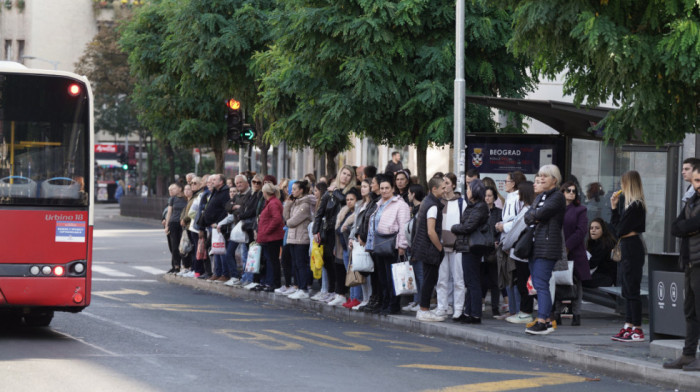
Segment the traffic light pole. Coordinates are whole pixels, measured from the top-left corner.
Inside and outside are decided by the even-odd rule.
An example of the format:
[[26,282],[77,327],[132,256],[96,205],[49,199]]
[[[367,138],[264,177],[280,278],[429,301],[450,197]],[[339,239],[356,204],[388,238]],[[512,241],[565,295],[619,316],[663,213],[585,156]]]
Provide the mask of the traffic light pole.
[[454,166],[454,171],[457,177],[457,186],[456,190],[460,192],[464,195],[465,183],[465,125],[464,121],[465,115],[465,90],[464,67],[464,37],[465,29],[464,25],[465,15],[465,0],[457,0],[456,7],[456,63],[454,87],[454,153],[453,158]]

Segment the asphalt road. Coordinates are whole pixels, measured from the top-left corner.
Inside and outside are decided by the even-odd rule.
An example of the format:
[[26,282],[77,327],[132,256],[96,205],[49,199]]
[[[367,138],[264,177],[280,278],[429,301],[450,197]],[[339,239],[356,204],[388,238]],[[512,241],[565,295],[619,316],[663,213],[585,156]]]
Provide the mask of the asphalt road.
[[269,391],[299,391],[322,390],[345,391],[417,391],[428,390],[473,391],[656,391],[661,389],[584,373],[551,363],[494,352],[453,341],[382,328],[375,325],[344,322],[293,309],[278,308],[268,304],[231,298],[166,283],[159,278],[169,267],[169,256],[163,231],[156,222],[113,217],[117,211],[111,205],[97,207],[95,230],[93,295],[91,306],[79,314],[57,313],[50,327],[0,331],[0,391]]

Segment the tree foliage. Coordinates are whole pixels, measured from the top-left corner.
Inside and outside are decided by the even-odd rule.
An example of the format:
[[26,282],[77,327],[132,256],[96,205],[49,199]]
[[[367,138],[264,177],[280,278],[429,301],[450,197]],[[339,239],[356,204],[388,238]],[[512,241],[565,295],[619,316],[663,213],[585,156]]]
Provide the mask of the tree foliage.
[[134,79],[130,76],[127,55],[118,45],[119,34],[117,30],[118,23],[101,24],[97,34],[87,46],[85,52],[76,65],[76,72],[87,76],[94,91],[96,126],[99,130],[105,130],[115,135],[123,136],[140,128],[137,118],[135,108],[131,101],[131,94],[134,88]]
[[511,7],[514,11],[514,36],[510,44],[515,53],[532,59],[534,74],[551,77],[565,71],[564,92],[573,95],[576,104],[600,105],[609,99],[620,108],[611,112],[599,125],[604,131],[605,139],[620,143],[638,139],[658,144],[681,141],[686,133],[697,133],[700,99],[700,4],[694,0],[645,1],[629,0],[570,1],[562,0],[502,0],[501,4]]
[[[260,74],[261,101],[257,109],[273,118],[268,136],[274,140],[285,140],[295,146],[310,146],[319,151],[342,151],[349,147],[351,134],[372,136],[378,142],[396,145],[415,145],[422,151],[432,144],[443,145],[452,142],[453,126],[452,100],[455,60],[455,1],[439,0],[344,0],[287,0],[280,2],[270,18],[274,43],[268,50],[255,56],[255,64]],[[525,70],[525,64],[507,53],[505,45],[510,38],[510,15],[502,10],[489,6],[487,1],[467,1],[466,77],[468,93],[511,96],[520,96],[533,85]],[[470,131],[496,130],[488,109],[469,106],[467,113],[467,126]]]

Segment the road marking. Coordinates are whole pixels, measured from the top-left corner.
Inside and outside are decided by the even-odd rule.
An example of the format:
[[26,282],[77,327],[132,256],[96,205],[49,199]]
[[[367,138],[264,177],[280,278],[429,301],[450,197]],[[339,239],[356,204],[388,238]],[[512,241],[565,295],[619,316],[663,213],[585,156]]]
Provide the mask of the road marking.
[[122,302],[125,302],[126,300],[119,298],[115,297],[115,295],[138,295],[145,296],[150,293],[146,291],[135,290],[129,289],[121,289],[123,290],[111,291],[93,291],[92,294],[102,297]]
[[417,343],[398,341],[384,338],[379,334],[368,332],[343,332],[346,336],[358,338],[364,338],[373,341],[393,344],[386,346],[394,349],[421,352],[439,352],[443,351],[439,348]]
[[165,270],[152,267],[148,266],[134,266],[133,268],[141,271],[155,275],[161,275],[166,273],[166,271]]
[[303,348],[303,346],[297,343],[283,341],[267,335],[255,332],[234,330],[217,330],[216,333],[223,334],[231,338],[251,343],[260,347],[272,350],[298,350]]
[[[371,347],[364,345],[346,341],[326,335],[302,330],[296,332],[317,338],[315,339],[299,336],[275,330],[266,329],[264,332],[270,333],[305,342],[329,348],[352,351],[372,351]],[[336,344],[328,343],[322,341],[319,339],[324,339],[333,342],[341,343],[340,345]]]
[[134,277],[135,275],[130,274],[115,270],[115,269],[110,268],[93,264],[92,269],[92,271],[114,277]]
[[527,378],[472,384],[467,384],[434,390],[423,391],[459,392],[465,391],[474,392],[488,392],[507,391],[530,388],[585,382],[587,378],[561,373],[518,371],[514,370],[483,368],[452,366],[421,364],[410,364],[408,365],[399,365],[399,367],[406,368],[414,368],[430,370],[441,370],[482,373],[516,375],[537,376],[532,378]]
[[81,312],[81,314],[98,320],[103,322],[110,323],[117,326],[130,330],[141,333],[148,336],[155,338],[164,339],[165,337],[161,335],[145,330],[127,325],[122,323],[105,318],[89,313],[85,312]]
[[240,322],[266,322],[275,321],[273,322],[281,321],[285,321],[308,320],[321,320],[317,317],[282,317],[280,318],[252,318],[230,319],[225,319],[225,321]]
[[119,356],[119,355],[115,353],[103,348],[91,343],[86,342],[86,341],[81,338],[78,338],[68,334],[68,333],[63,332],[53,329],[54,332],[79,342],[104,353],[111,356]]
[[152,279],[130,279],[102,278],[92,278],[92,281],[96,281],[115,282],[148,282],[152,283],[154,282],[158,282],[158,280]]
[[207,306],[198,305],[176,304],[155,304],[131,303],[132,306],[143,309],[164,310],[169,311],[203,313],[221,314],[243,316],[263,316],[258,313],[236,312],[216,310],[212,309],[206,309]]

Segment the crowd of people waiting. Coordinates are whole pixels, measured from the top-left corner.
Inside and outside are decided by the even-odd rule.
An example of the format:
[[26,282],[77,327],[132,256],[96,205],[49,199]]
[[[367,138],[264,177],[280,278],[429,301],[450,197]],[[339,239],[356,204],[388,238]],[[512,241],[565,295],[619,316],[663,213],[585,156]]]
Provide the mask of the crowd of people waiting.
[[[454,173],[435,173],[424,188],[402,165],[396,152],[382,174],[373,166],[360,167],[343,166],[335,177],[316,179],[312,173],[299,180],[277,179],[273,176],[247,173],[228,180],[222,175],[186,176],[186,184],[174,183],[169,187],[170,197],[163,221],[172,257],[170,273],[257,291],[271,292],[298,300],[313,300],[358,311],[384,315],[415,311],[418,321],[439,322],[451,317],[454,322],[479,324],[489,302],[493,318],[526,325],[527,334],[551,334],[560,324],[565,301],[571,303],[572,326],[581,325],[582,288],[621,284],[626,304],[626,322],[613,341],[642,341],[640,286],[645,255],[643,241],[646,211],[641,179],[635,170],[621,176],[621,190],[610,197],[610,224],[600,218],[590,219],[577,180],[563,182],[557,165],[544,165],[531,182],[519,170],[507,174],[504,196],[500,194],[494,181],[471,168],[467,173],[465,195],[456,192],[457,178]],[[415,293],[406,301],[395,294],[391,265],[408,260],[415,274]],[[372,271],[363,271],[357,283],[348,288],[346,277],[353,272],[353,257],[371,257]],[[252,244],[261,248],[261,264],[258,273],[246,272],[244,268]],[[566,289],[553,285],[552,272],[559,270],[573,268],[572,283]],[[208,254],[214,232],[225,237],[225,254]],[[311,253],[317,251],[317,260],[322,260],[319,291],[310,292],[315,279]],[[236,225],[245,236],[232,240]],[[613,248],[620,248],[621,260],[615,260]]]

